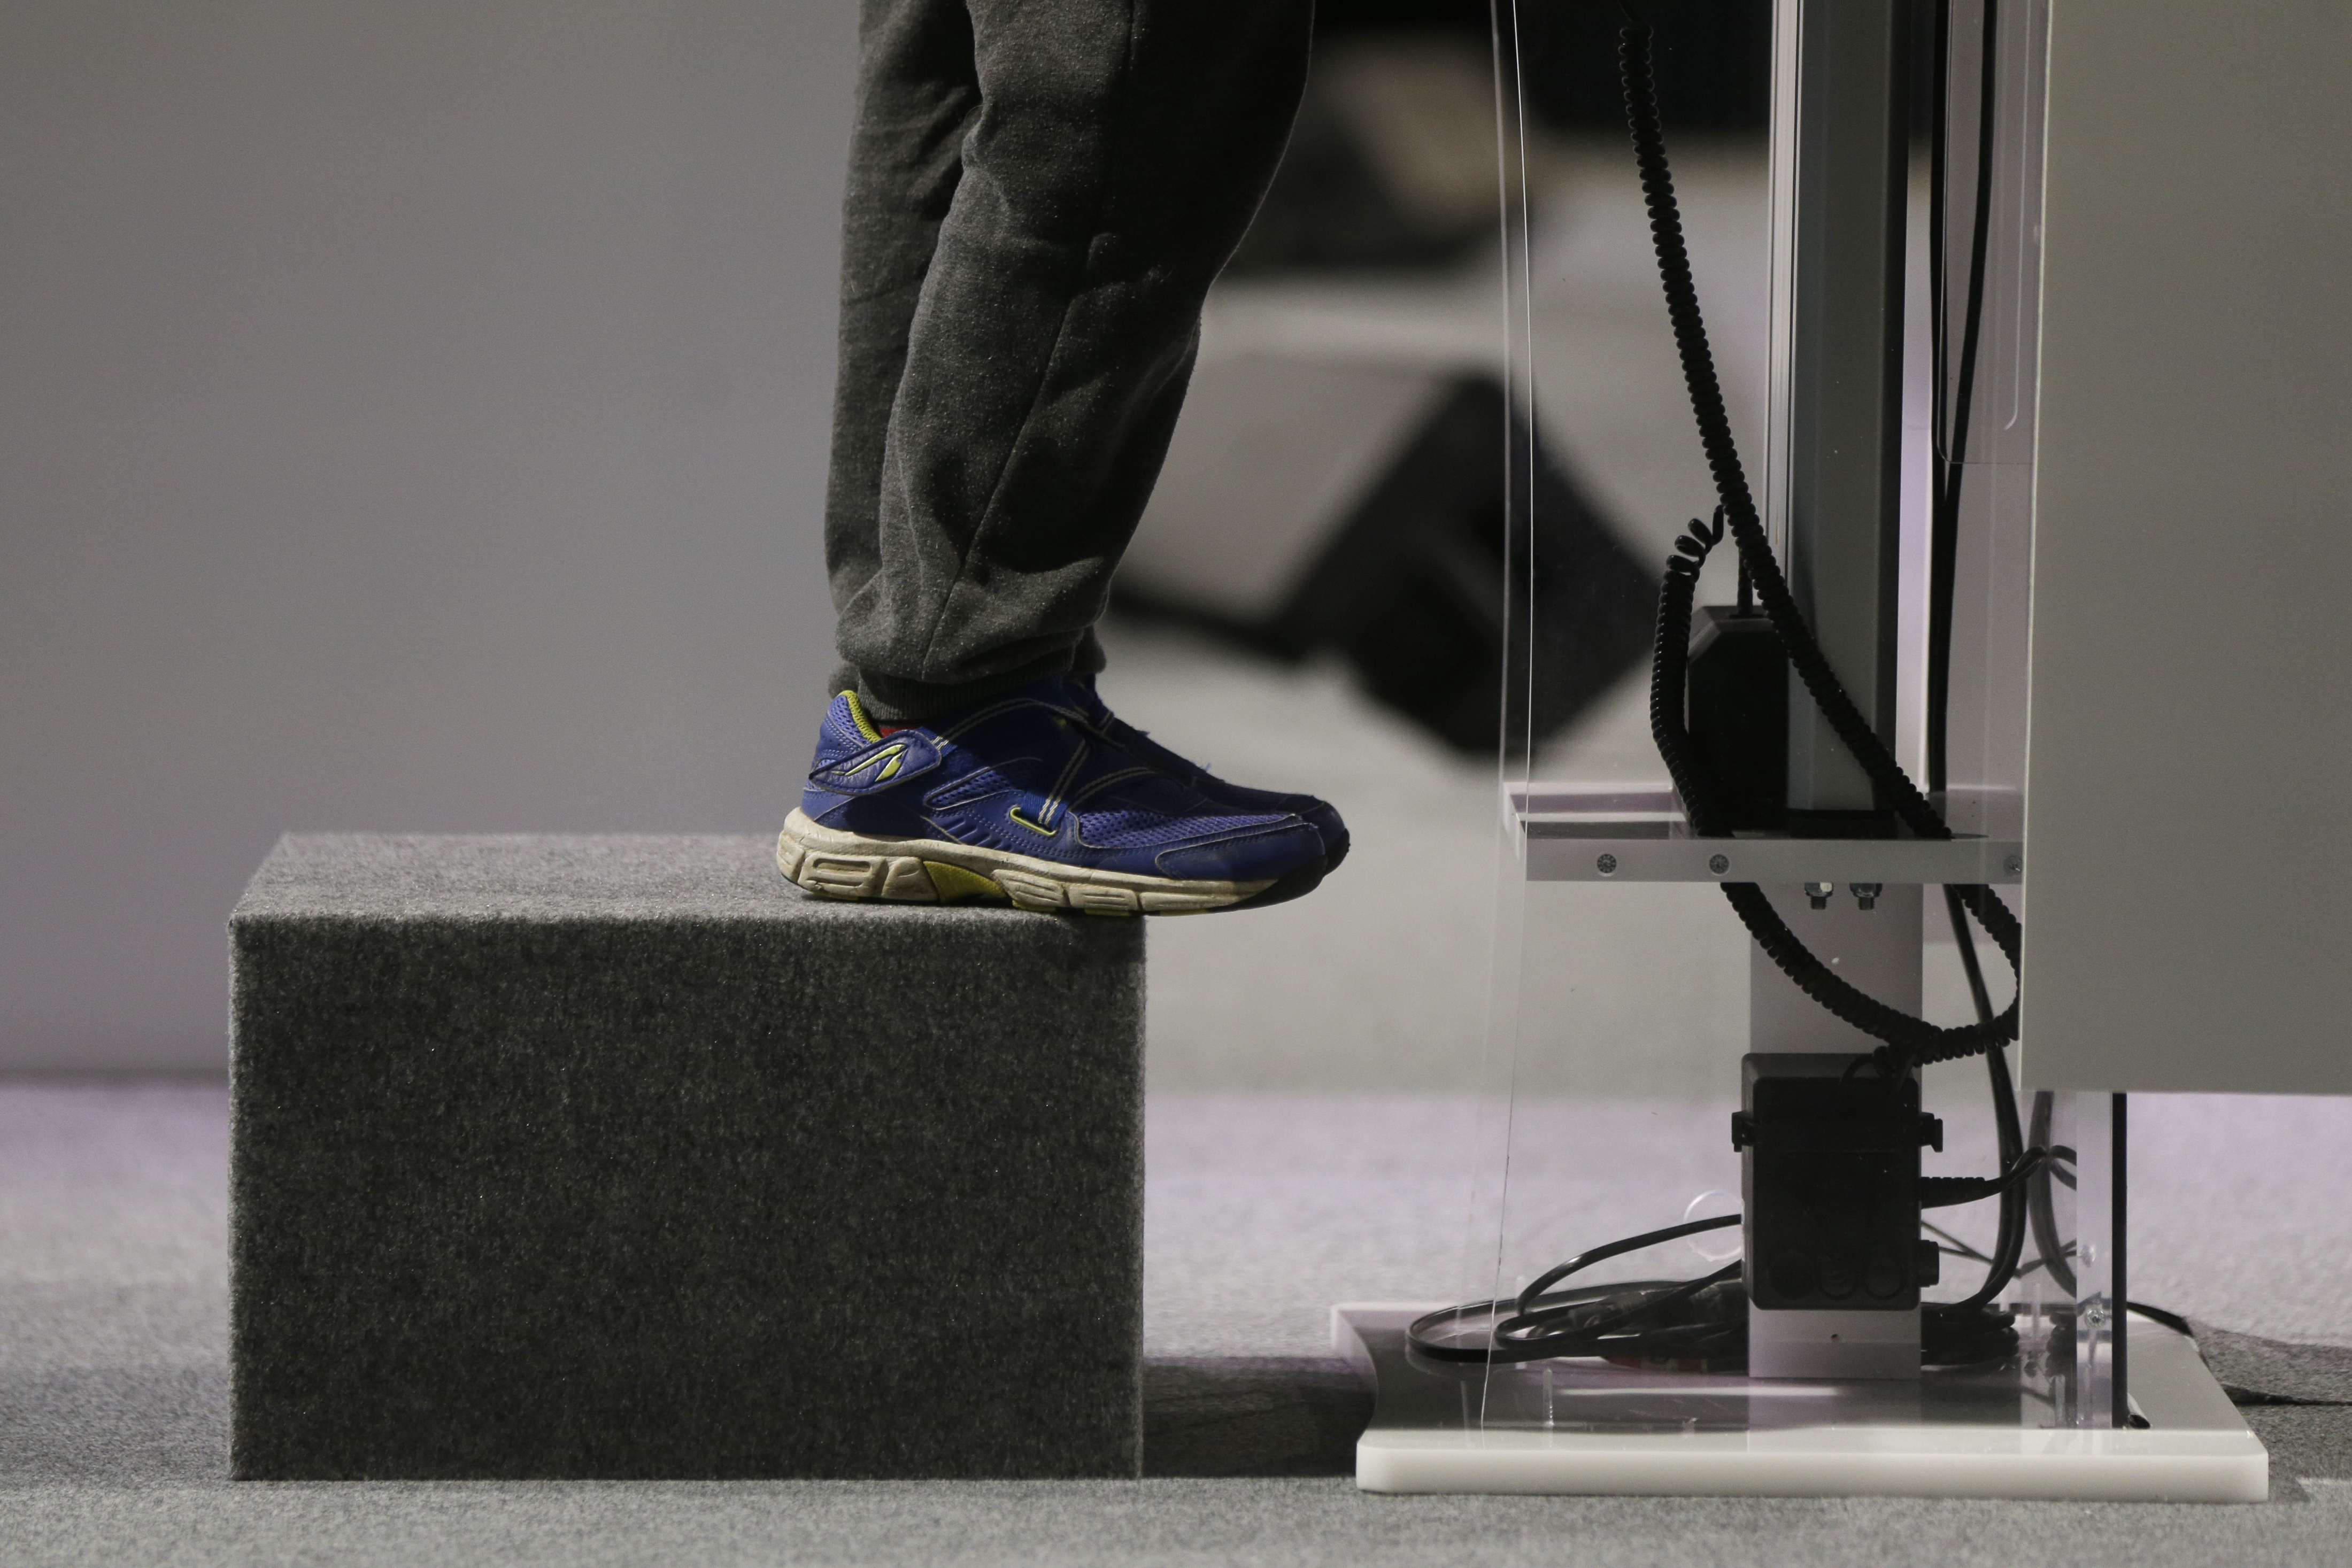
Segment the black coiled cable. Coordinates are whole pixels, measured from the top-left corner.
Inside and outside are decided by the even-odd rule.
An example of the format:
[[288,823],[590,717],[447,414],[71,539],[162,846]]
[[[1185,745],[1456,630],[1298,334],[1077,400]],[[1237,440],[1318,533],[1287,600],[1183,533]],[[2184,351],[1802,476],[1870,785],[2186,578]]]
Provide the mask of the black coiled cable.
[[[1620,60],[1627,111],[1656,255],[1684,379],[1719,502],[1712,528],[1696,522],[1679,540],[1662,583],[1650,709],[1653,734],[1696,833],[1706,835],[1724,831],[1710,793],[1691,756],[1683,716],[1690,619],[1700,568],[1727,529],[1791,665],[1832,728],[1906,826],[1920,838],[1950,839],[1952,831],[1885,747],[1847,694],[1812,636],[1765,537],[1735,444],[1696,296],[1663,141],[1646,26],[1633,24],[1621,33]],[[1724,883],[1725,894],[1759,946],[1811,998],[1844,1022],[1884,1042],[1878,1064],[1892,1078],[1916,1066],[1983,1053],[2017,1038],[2017,1002],[1990,1020],[1943,1029],[1884,1004],[1847,982],[1807,950],[1755,883]],[[1990,935],[2014,971],[2021,960],[2021,927],[1990,886],[1961,883],[1953,893]]]
[[[1464,1363],[1513,1363],[1565,1356],[1632,1356],[1736,1360],[1745,1355],[1746,1296],[1737,1282],[1744,1267],[1737,1261],[1689,1281],[1619,1283],[1555,1291],[1554,1285],[1594,1264],[1663,1242],[1741,1223],[1739,1214],[1695,1220],[1609,1243],[1559,1264],[1528,1285],[1516,1299],[1499,1299],[1443,1309],[1416,1320],[1407,1332],[1413,1347],[1435,1360]],[[1498,1320],[1465,1343],[1445,1337],[1446,1329],[1492,1317]],[[1730,1288],[1717,1301],[1701,1300],[1718,1286]],[[1686,1318],[1677,1310],[1693,1306]]]
[[[1678,355],[1719,503],[1710,524],[1694,521],[1667,563],[1660,592],[1650,700],[1651,731],[1696,834],[1724,831],[1711,786],[1692,758],[1685,714],[1690,625],[1700,572],[1728,530],[1740,555],[1742,608],[1753,589],[1804,686],[1896,814],[1919,837],[1948,841],[1952,831],[1886,749],[1838,680],[1793,599],[1765,537],[1737,453],[1698,304],[1664,151],[1650,54],[1651,32],[1629,12],[1619,51],[1628,117]],[[1949,1366],[1996,1359],[2016,1349],[2009,1315],[1990,1307],[2015,1274],[2026,1239],[2029,1186],[2043,1196],[2054,1165],[2046,1148],[2046,1096],[2037,1096],[2034,1147],[2018,1136],[2014,1090],[2001,1047],[2017,1037],[2017,1000],[1995,1017],[1969,950],[1967,954],[1979,1022],[1944,1030],[1887,1006],[1844,981],[1805,949],[1756,883],[1723,883],[1725,894],[1759,946],[1807,995],[1843,1021],[1883,1041],[1877,1065],[1893,1081],[1916,1066],[1986,1053],[2000,1133],[2000,1175],[1991,1178],[1922,1178],[1923,1207],[2000,1198],[2000,1224],[1985,1281],[1967,1299],[1924,1307],[1922,1360]],[[1666,1228],[1596,1248],[1547,1271],[1515,1298],[1469,1303],[1429,1313],[1409,1326],[1413,1349],[1440,1362],[1494,1363],[1578,1356],[1691,1358],[1727,1372],[1745,1364],[1746,1298],[1739,1262],[1684,1282],[1650,1281],[1552,1291],[1559,1281],[1592,1264],[1667,1240],[1741,1222],[1732,1215]],[[1964,908],[1990,934],[2014,972],[2020,964],[2022,933],[2011,911],[1984,884],[1949,884],[1945,891],[1957,924]],[[2034,1239],[2056,1276],[2063,1267],[2042,1200],[2031,1207]],[[1492,1326],[1463,1341],[1448,1333],[1489,1318]]]
[[[1740,554],[1743,599],[1752,584],[1791,664],[1822,714],[1906,826],[1922,838],[1949,840],[1951,829],[1885,747],[1838,680],[1790,591],[1760,525],[1731,431],[1688,262],[1656,104],[1649,29],[1630,16],[1621,35],[1620,64],[1628,118],[1678,357],[1719,503],[1711,526],[1696,522],[1679,540],[1662,583],[1650,707],[1653,735],[1696,833],[1723,831],[1711,787],[1695,763],[1683,715],[1691,615],[1701,568],[1727,528]],[[1846,982],[1804,947],[1756,883],[1725,883],[1725,894],[1760,948],[1819,1006],[1885,1044],[1877,1055],[1881,1071],[1894,1080],[1916,1066],[1986,1053],[2000,1135],[2001,1176],[1987,1183],[1924,1184],[1946,1203],[1999,1195],[2001,1218],[1988,1276],[1969,1298],[1930,1309],[1938,1315],[1975,1315],[2013,1279],[2027,1235],[2027,1182],[2042,1175],[2047,1155],[2018,1137],[2015,1097],[2002,1047],[2017,1038],[2018,1000],[1995,1016],[1960,930],[1979,1017],[1975,1023],[1943,1029],[1890,1007]],[[1957,922],[1963,908],[1985,927],[2015,973],[2021,965],[2021,927],[1998,895],[1983,884],[1951,884],[1945,891]]]

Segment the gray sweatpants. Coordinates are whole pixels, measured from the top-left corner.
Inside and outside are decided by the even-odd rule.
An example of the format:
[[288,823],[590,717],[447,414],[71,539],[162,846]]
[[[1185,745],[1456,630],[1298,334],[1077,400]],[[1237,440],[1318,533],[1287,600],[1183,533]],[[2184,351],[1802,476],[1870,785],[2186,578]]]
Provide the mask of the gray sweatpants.
[[1202,297],[1248,226],[1278,161],[1304,83],[1313,0],[863,0],[857,108],[844,212],[840,350],[824,542],[845,689],[852,683],[879,717],[919,721],[1055,671],[1101,667],[1091,630],[1160,469],[1194,359]]

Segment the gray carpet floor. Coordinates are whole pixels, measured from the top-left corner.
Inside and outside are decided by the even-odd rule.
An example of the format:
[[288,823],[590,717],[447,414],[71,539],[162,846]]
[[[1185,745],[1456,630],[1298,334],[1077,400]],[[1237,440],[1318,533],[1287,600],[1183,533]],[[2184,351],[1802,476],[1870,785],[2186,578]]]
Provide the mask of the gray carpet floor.
[[[238,1485],[225,1480],[225,1092],[215,1082],[0,1084],[0,1562],[14,1563],[1272,1563],[1883,1564],[1891,1563],[2339,1563],[2352,1560],[2352,1406],[2268,1404],[2247,1413],[2273,1452],[2273,1503],[2243,1508],[1862,1500],[1381,1498],[1358,1493],[1345,1472],[1364,1403],[1321,1339],[1333,1300],[1446,1296],[1464,1276],[1462,1181],[1472,1118],[1464,1101],[1407,1096],[1158,1095],[1152,1103],[1148,1238],[1148,1479],[1136,1483],[635,1483]],[[2266,1274],[2231,1268],[2241,1237],[2206,1235],[2220,1210],[2151,1174],[2139,1250],[2179,1241],[2184,1286],[2203,1268],[2219,1271],[2187,1310],[2242,1327],[2264,1302],[2272,1326],[2333,1323],[2343,1225],[2329,1207],[2346,1157],[2323,1105],[2298,1130],[2334,1147],[2252,1134],[2280,1103],[2180,1102],[2144,1109],[2147,1145],[2200,1129],[2262,1195],[2289,1195],[2305,1225],[2303,1263]],[[2312,1376],[2340,1376],[2340,1364],[2322,1356]]]

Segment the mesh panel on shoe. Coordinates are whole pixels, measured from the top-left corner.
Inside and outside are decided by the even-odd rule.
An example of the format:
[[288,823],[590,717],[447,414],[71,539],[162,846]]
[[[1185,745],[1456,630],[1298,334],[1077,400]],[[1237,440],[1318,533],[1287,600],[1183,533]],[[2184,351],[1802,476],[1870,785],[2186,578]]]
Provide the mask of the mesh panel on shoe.
[[828,706],[824,721],[821,728],[818,761],[822,765],[835,760],[867,744],[856,727],[845,698],[837,695]]
[[1081,840],[1094,847],[1107,849],[1139,848],[1273,824],[1282,820],[1275,815],[1192,815],[1172,816],[1165,812],[1114,808],[1105,810],[1080,810]]
[[927,798],[927,803],[936,807],[951,806],[1020,788],[1014,780],[994,768],[983,768],[946,785]]

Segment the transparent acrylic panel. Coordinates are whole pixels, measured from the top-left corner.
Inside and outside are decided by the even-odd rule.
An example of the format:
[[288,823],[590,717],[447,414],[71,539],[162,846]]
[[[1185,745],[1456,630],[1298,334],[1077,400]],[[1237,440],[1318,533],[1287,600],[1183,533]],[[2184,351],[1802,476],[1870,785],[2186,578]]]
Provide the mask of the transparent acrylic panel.
[[[1509,1050],[1521,1002],[1523,889],[1516,870],[1516,825],[1501,804],[1526,783],[1534,715],[1529,637],[1534,617],[1529,601],[1539,453],[1534,436],[1538,414],[1531,358],[1529,138],[1520,31],[1515,7],[1502,5],[1494,13],[1493,38],[1498,157],[1500,355],[1506,402],[1504,464],[1502,623],[1505,652],[1496,760],[1492,960],[1474,1142],[1474,1177],[1463,1264],[1463,1295],[1481,1292],[1491,1271],[1491,1238],[1500,1218],[1506,1170],[1512,1079]],[[1464,1421],[1476,1425],[1475,1404],[1464,1405]]]
[[[1895,692],[1882,739],[1923,789],[1932,731],[1948,841],[1885,822],[1822,837],[1780,821],[1696,834],[1652,739],[1647,662],[1566,726],[1545,725],[1546,651],[1574,644],[1580,621],[1625,610],[1573,591],[1579,562],[1544,516],[1543,463],[1575,465],[1617,536],[1646,561],[1650,607],[1678,534],[1717,504],[1656,276],[1639,174],[1624,142],[1576,144],[1545,180],[1522,151],[1523,195],[1505,218],[1505,301],[1513,394],[1532,444],[1515,451],[1513,630],[1499,782],[1505,828],[1482,1161],[1492,1162],[1473,1214],[1472,1298],[1492,1305],[1448,1330],[1472,1345],[1563,1262],[1628,1237],[1742,1212],[1743,1059],[1757,1051],[1838,1056],[1866,1074],[1876,1039],[1826,1014],[1762,954],[1724,888],[1749,883],[1803,948],[1879,1002],[1947,1029],[2008,1007],[2014,979],[1984,924],[1953,912],[1945,886],[1987,887],[2021,910],[2025,597],[2030,559],[2039,68],[2047,0],[1953,0],[1943,61],[1951,152],[1935,181],[1931,149],[1912,148],[1912,196],[1892,220],[1907,250],[1898,612]],[[1979,1054],[1919,1071],[1921,1105],[1940,1123],[1924,1178],[2005,1178],[2012,1193],[1929,1208],[1918,1240],[1937,1260],[1919,1312],[1752,1310],[1744,1295],[1709,1286],[1684,1302],[1689,1335],[1462,1370],[1484,1431],[1752,1432],[1887,1424],[2054,1429],[2111,1424],[2117,1407],[2112,1124],[2105,1098],[2015,1096],[2015,1145],[2068,1155],[2005,1153],[1996,1074]],[[1785,551],[1796,256],[1795,112],[1803,7],[1783,0],[1776,23],[1774,130],[1744,144],[1666,134],[1684,234],[1731,431],[1775,547]],[[1601,1288],[1578,1305],[1588,1322],[1633,1309],[1636,1289],[1670,1282],[1752,1283],[1736,1223],[1604,1257],[1546,1289]],[[1748,612],[1735,547],[1722,542],[1696,574],[1697,647],[1729,645]],[[1497,6],[1497,62],[1506,141],[1532,140],[1521,103],[1538,7]],[[1954,1314],[1994,1271],[1989,1340],[1976,1313]],[[1820,1343],[1772,1339],[1801,1316]],[[1667,695],[1680,726],[1699,698]]]
[[1948,782],[2005,805],[2022,786],[2034,433],[2044,84],[2049,0],[1951,0],[1946,90],[1948,122],[1939,247],[1942,306],[1928,329],[1944,350],[1933,390],[1933,459],[1924,480],[1955,517],[1950,674],[1945,708]]

